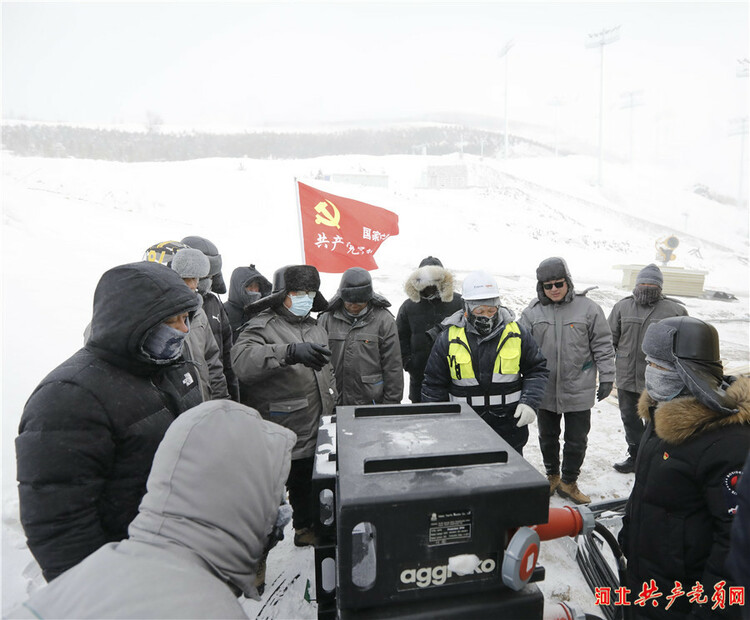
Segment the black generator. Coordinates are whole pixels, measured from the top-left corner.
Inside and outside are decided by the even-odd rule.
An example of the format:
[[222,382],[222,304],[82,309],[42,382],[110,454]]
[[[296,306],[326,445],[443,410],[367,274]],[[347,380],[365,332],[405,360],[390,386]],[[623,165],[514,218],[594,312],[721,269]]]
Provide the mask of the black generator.
[[340,406],[333,417],[324,419],[319,432],[313,481],[319,512],[315,527],[317,542],[315,553],[318,618],[403,618],[418,619],[485,617],[541,620],[545,601],[534,582],[544,578],[544,569],[536,566],[539,542],[516,534],[529,531],[529,526],[548,522],[549,482],[505,442],[465,403],[427,403],[394,405]]

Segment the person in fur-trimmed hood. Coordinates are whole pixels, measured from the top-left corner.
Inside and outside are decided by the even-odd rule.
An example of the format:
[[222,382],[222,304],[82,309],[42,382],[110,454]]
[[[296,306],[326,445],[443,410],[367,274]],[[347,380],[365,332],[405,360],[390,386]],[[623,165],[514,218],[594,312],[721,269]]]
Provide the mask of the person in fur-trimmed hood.
[[337,293],[332,299],[328,311],[319,316],[319,323],[327,330],[339,396],[337,405],[400,404],[403,394],[403,371],[398,336],[394,317],[388,309],[391,304],[385,297],[373,291],[372,280],[368,271],[359,267],[352,267],[343,273]]
[[312,474],[316,441],[320,418],[332,413],[337,397],[327,333],[309,313],[325,311],[329,304],[320,292],[320,277],[316,268],[310,265],[292,265],[276,270],[273,280],[273,292],[246,307],[253,316],[243,327],[231,351],[231,362],[240,382],[240,397],[243,404],[257,409],[264,418],[288,428],[296,433],[297,441],[292,454],[292,464],[287,486],[293,511],[294,541],[297,547],[314,544],[313,521]]
[[702,587],[700,603],[684,595],[674,599],[674,604],[666,610],[666,601],[655,606],[648,604],[637,609],[637,617],[664,619],[673,618],[740,618],[740,607],[727,604],[729,588],[737,586],[726,567],[732,523],[738,507],[737,486],[750,445],[750,379],[724,376],[720,359],[718,335],[714,327],[696,318],[684,316],[664,319],[649,326],[641,346],[646,354],[645,389],[639,401],[639,415],[648,423],[637,455],[634,487],[627,504],[619,541],[628,560],[628,586],[635,597],[652,581],[664,597],[672,593],[678,581],[683,592],[688,593]]
[[433,340],[427,335],[428,331],[438,325],[447,317],[462,309],[464,304],[461,295],[454,292],[454,279],[452,273],[445,269],[439,259],[429,256],[420,262],[418,269],[411,273],[404,286],[408,298],[399,309],[396,320],[403,366],[410,376],[409,398],[413,403],[421,402],[421,391],[425,367],[432,348]]

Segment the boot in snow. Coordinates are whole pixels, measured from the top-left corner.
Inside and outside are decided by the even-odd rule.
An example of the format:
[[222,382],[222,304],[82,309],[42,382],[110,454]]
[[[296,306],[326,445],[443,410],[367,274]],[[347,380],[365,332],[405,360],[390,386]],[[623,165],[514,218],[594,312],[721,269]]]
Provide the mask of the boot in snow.
[[559,474],[548,474],[547,477],[550,487],[550,496],[554,495],[555,491],[557,490],[561,483],[561,479]]
[[564,498],[569,499],[576,504],[581,504],[590,503],[591,501],[590,497],[581,492],[575,481],[570,483],[562,482],[562,480],[557,490],[557,491],[560,496]]

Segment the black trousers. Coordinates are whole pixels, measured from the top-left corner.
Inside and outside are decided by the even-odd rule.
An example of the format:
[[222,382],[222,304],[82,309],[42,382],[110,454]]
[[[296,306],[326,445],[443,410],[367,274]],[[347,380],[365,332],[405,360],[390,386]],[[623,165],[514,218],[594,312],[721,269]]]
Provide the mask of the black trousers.
[[417,375],[412,375],[410,372],[409,393],[409,400],[413,403],[421,403],[421,391],[423,379],[423,376]]
[[640,395],[639,393],[618,389],[617,394],[620,412],[625,434],[629,455],[635,458],[637,454],[639,445],[645,429],[644,421],[638,416],[637,410],[637,406]]
[[[547,475],[561,473],[561,480],[568,484],[575,482],[580,474],[580,470],[584,460],[587,446],[587,436],[590,430],[591,410],[571,412],[560,414],[552,411],[540,409],[537,413],[540,446]],[[565,422],[562,470],[560,466],[560,444],[561,424],[563,417]]]
[[314,513],[316,505],[313,500],[312,485],[312,476],[314,464],[314,456],[310,457],[292,460],[290,471],[286,484],[289,496],[289,500],[293,510],[292,524],[295,529],[313,528]]
[[529,435],[528,424],[520,428],[516,426],[517,420],[511,413],[504,416],[494,416],[487,412],[482,418],[486,422],[492,427],[492,429],[506,441],[522,456],[524,447],[528,440]]

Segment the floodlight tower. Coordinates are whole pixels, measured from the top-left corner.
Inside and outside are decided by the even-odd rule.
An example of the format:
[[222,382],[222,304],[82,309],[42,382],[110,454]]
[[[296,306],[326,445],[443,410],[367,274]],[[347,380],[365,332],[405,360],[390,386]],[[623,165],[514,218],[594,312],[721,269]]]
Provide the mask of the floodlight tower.
[[498,58],[505,58],[504,93],[504,158],[508,159],[508,53],[515,43],[511,38],[505,45],[498,54]]
[[600,47],[600,91],[599,114],[599,136],[598,159],[598,186],[602,185],[603,134],[603,121],[604,77],[604,46],[617,41],[620,37],[620,25],[613,28],[606,29],[596,33],[590,33],[586,42],[586,47]]

